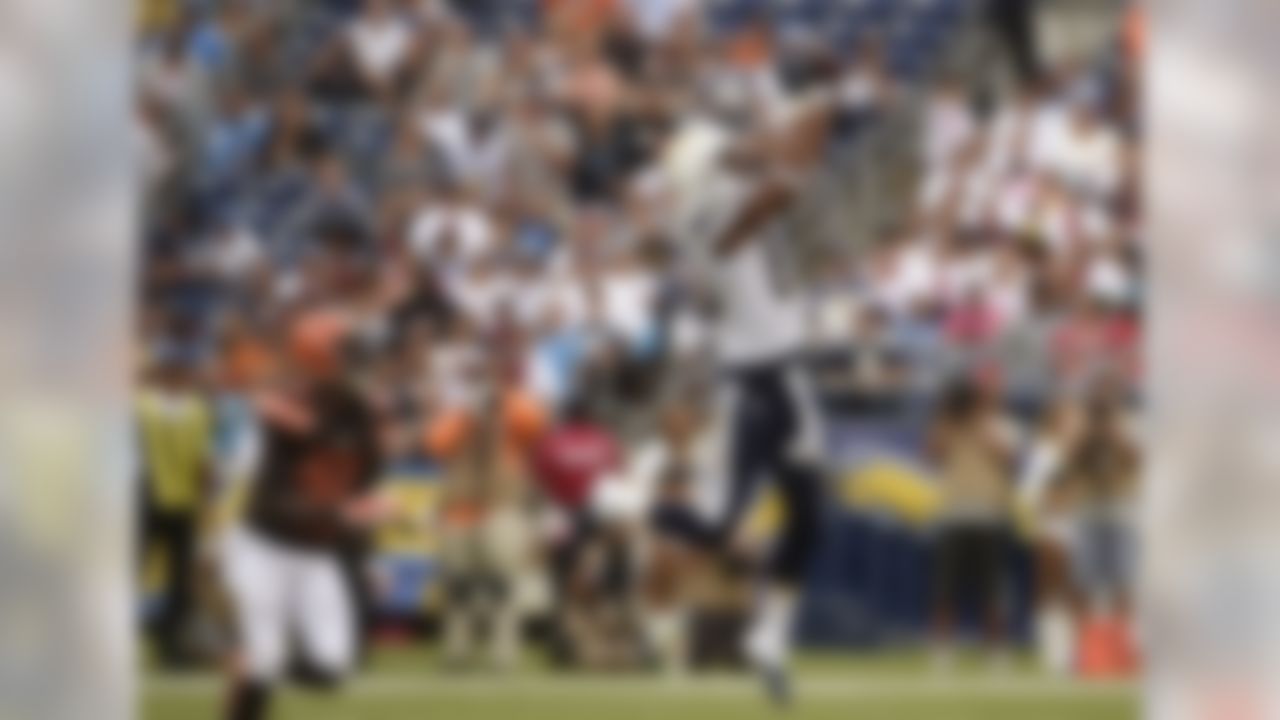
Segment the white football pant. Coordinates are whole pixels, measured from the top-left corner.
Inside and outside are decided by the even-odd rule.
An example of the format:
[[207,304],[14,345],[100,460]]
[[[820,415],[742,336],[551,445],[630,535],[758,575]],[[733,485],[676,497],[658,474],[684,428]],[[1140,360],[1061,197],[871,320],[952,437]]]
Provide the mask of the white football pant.
[[314,668],[337,677],[344,675],[353,665],[356,645],[352,600],[338,558],[328,553],[290,548],[265,538],[248,528],[236,528],[225,545],[224,567],[233,604],[246,673],[250,679],[266,682],[278,680],[286,667],[291,640],[295,639]]

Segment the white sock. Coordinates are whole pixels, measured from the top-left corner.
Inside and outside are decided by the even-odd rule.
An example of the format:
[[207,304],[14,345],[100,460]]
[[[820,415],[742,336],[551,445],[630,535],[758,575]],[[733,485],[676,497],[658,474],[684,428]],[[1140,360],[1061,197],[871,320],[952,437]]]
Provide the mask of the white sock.
[[518,610],[512,602],[500,602],[490,616],[491,647],[492,661],[496,669],[506,671],[516,666],[520,653],[520,618]]
[[445,616],[444,639],[444,658],[447,663],[462,663],[470,660],[471,644],[471,618],[467,608],[452,607],[447,609]]
[[1036,616],[1036,637],[1041,663],[1044,668],[1056,675],[1067,675],[1071,670],[1074,653],[1074,643],[1073,630],[1070,615],[1061,605],[1053,604],[1044,608]]
[[765,591],[758,606],[755,621],[747,637],[747,654],[754,662],[773,665],[781,665],[786,663],[789,656],[794,619],[798,603],[797,593],[793,589],[774,587]]
[[683,613],[678,609],[664,609],[662,610],[651,610],[646,617],[645,624],[648,640],[663,670],[669,673],[678,674],[686,670],[687,660],[684,620]]

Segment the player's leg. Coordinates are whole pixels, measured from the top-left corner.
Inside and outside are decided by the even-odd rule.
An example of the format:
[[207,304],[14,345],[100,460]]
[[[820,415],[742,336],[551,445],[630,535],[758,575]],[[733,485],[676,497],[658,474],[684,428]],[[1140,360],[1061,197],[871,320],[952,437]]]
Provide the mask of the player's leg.
[[718,526],[712,534],[721,552],[736,559],[741,550],[741,539],[747,512],[757,497],[759,486],[769,468],[771,445],[776,442],[777,428],[759,378],[747,376],[737,378],[725,388],[721,401],[727,429],[728,473],[727,496]]
[[997,526],[981,526],[974,529],[975,556],[974,581],[979,597],[979,606],[983,615],[983,632],[985,649],[998,668],[1007,661],[1004,652],[1004,625],[1003,610],[999,591],[1003,583],[1006,556],[1003,530]]
[[1070,583],[1066,552],[1063,547],[1062,533],[1046,529],[1036,543],[1036,610],[1035,627],[1036,643],[1042,665],[1054,674],[1063,675],[1069,673],[1074,652],[1074,622],[1076,607]]
[[190,645],[186,638],[191,622],[192,610],[195,605],[195,575],[198,526],[194,512],[173,513],[166,521],[168,542],[170,602],[164,631],[166,659],[182,665],[189,661]]
[[155,509],[147,514],[147,538],[163,549],[164,567],[164,602],[154,625],[154,635],[158,657],[167,668],[179,668],[187,664],[189,657],[186,635],[192,603],[193,563],[196,547],[194,518],[186,513]]
[[681,536],[665,533],[662,527],[656,527],[649,541],[644,565],[643,588],[643,617],[644,631],[650,655],[660,669],[671,675],[681,675],[687,667],[690,647],[686,617],[687,609],[682,592],[682,582],[693,551]]
[[375,602],[373,581],[369,575],[368,561],[369,555],[368,549],[363,543],[357,546],[345,548],[340,559],[345,580],[348,586],[353,605],[353,622],[356,629],[356,664],[362,666],[367,663],[372,642],[375,613]]
[[1132,584],[1135,573],[1137,549],[1131,521],[1126,517],[1111,519],[1112,527],[1111,572],[1114,589],[1114,598],[1115,610],[1119,617],[1127,619],[1132,611]]
[[766,569],[766,583],[750,645],[757,661],[784,666],[789,658],[795,615],[804,580],[820,542],[822,478],[816,469],[803,464],[786,464],[779,472],[778,488],[786,510],[786,519]]
[[592,532],[589,519],[578,515],[568,518],[566,534],[550,549],[550,567],[553,584],[554,604],[550,641],[548,647],[551,663],[558,668],[569,668],[577,660],[571,628],[575,607],[581,602],[578,578],[583,556]]
[[785,521],[766,569],[769,591],[764,599],[762,618],[769,633],[779,637],[777,644],[784,647],[789,644],[791,620],[797,595],[819,546],[822,520],[823,475],[821,469],[822,440],[816,402],[805,376],[793,368],[787,368],[769,388],[765,429],[760,434],[770,441],[760,440],[768,475],[774,482],[785,509]]
[[443,662],[446,669],[454,670],[463,668],[470,664],[473,650],[473,613],[478,595],[476,579],[478,565],[475,550],[475,535],[477,531],[474,525],[447,521],[442,537],[441,554],[445,595],[443,614]]
[[747,639],[747,650],[752,661],[765,672],[774,698],[785,702],[788,694],[783,674],[789,664],[794,638],[796,618],[806,575],[819,546],[821,529],[821,503],[822,481],[819,471],[805,465],[791,465],[781,469],[779,487],[786,510],[786,520],[766,569],[765,580],[756,614]]
[[488,579],[489,625],[492,661],[497,670],[509,670],[515,666],[520,656],[520,630],[521,618],[516,596],[515,585],[527,553],[529,535],[527,526],[517,507],[494,509],[487,520],[485,533]]
[[785,669],[789,662],[796,615],[803,581],[818,545],[821,526],[822,478],[818,463],[821,447],[815,407],[806,384],[788,368],[757,379],[749,420],[753,427],[743,436],[750,441],[754,475],[770,478],[775,484],[785,508],[785,521],[765,569],[764,582],[755,616],[747,636],[745,648],[750,659],[762,673],[774,701],[785,702],[790,698]]
[[771,434],[779,438],[772,446],[768,462],[770,475],[773,479],[786,509],[784,525],[766,574],[775,585],[799,588],[818,549],[822,527],[822,497],[824,489],[823,473],[821,467],[822,437],[816,402],[804,376],[793,370],[787,370],[774,415],[777,419]]
[[931,626],[934,665],[937,670],[948,670],[952,662],[951,644],[958,600],[968,560],[967,535],[964,529],[954,525],[949,525],[941,528],[936,537],[934,548],[934,571],[932,599]]
[[798,587],[802,584],[820,544],[822,525],[822,491],[823,483],[820,471],[807,466],[787,466],[781,473],[783,479],[779,486],[781,496],[786,507],[786,521],[782,529],[782,533],[768,567],[768,576],[777,584]]
[[226,720],[253,720],[266,717],[272,688],[283,670],[286,652],[287,620],[287,599],[292,569],[283,553],[266,541],[245,530],[237,530],[228,540],[225,549],[226,580],[234,611],[238,640],[238,661],[227,701]]
[[316,553],[300,554],[295,585],[291,589],[290,599],[308,672],[307,683],[316,689],[332,689],[338,687],[345,679],[354,665],[357,646],[352,597],[339,558],[335,555]]
[[824,486],[823,459],[824,447],[822,427],[817,400],[807,375],[795,367],[788,367],[783,380],[783,397],[778,413],[781,417],[779,428],[786,440],[776,451],[781,455],[771,458],[771,474],[777,485],[786,508],[786,522],[769,569],[769,576],[778,585],[800,588],[818,550],[823,526],[822,513]]

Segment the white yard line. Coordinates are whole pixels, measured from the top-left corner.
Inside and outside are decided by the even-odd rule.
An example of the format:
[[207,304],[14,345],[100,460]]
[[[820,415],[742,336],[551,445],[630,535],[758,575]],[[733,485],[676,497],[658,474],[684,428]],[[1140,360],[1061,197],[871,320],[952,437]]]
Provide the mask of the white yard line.
[[[356,696],[416,697],[445,696],[505,699],[511,695],[526,697],[580,697],[605,696],[707,698],[731,697],[757,693],[758,689],[749,678],[714,677],[667,680],[648,678],[447,678],[406,674],[380,674],[356,680],[347,690]],[[1041,678],[925,677],[896,676],[883,678],[855,677],[847,678],[825,675],[803,678],[797,681],[797,694],[802,697],[849,699],[884,697],[901,698],[954,698],[961,697],[1090,699],[1125,696],[1135,691],[1134,684],[1126,682],[1079,682]],[[149,678],[144,684],[144,692],[153,695],[201,695],[218,692],[220,680],[210,676]]]

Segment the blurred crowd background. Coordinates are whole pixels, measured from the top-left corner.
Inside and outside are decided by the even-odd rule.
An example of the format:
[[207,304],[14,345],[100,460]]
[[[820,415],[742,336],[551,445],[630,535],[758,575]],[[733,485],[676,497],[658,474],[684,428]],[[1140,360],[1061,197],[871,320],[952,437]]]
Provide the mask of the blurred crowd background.
[[[668,137],[692,114],[772,113],[790,93],[817,85],[835,88],[840,109],[822,185],[790,220],[811,291],[811,359],[828,425],[831,533],[811,576],[800,627],[807,644],[860,649],[929,642],[945,664],[951,645],[971,640],[991,649],[1036,646],[1051,669],[1124,673],[1132,664],[1127,616],[1134,557],[1132,505],[1138,485],[1143,277],[1140,93],[1143,17],[1125,2],[927,0],[149,0],[140,3],[135,137],[144,192],[137,321],[144,608],[161,659],[177,666],[217,655],[226,624],[215,583],[218,540],[253,474],[259,439],[247,392],[276,368],[282,329],[301,306],[340,305],[359,328],[351,361],[383,418],[386,482],[405,519],[351,548],[350,574],[372,642],[440,640],[449,666],[517,663],[522,646],[547,647],[558,662],[596,668],[737,663],[737,632],[752,598],[749,578],[657,531],[647,518],[666,504],[696,503],[717,482],[714,372],[705,358],[705,325],[683,295],[659,168]],[[1048,15],[1080,16],[1081,52],[1046,52]],[[754,522],[764,539],[777,516],[765,497]]]

